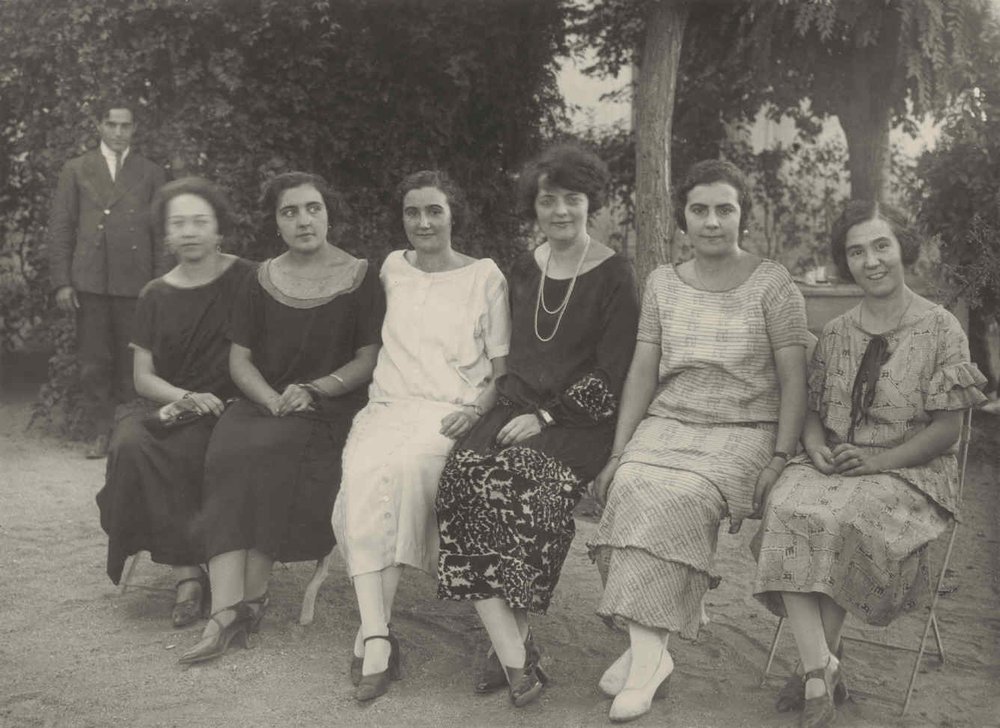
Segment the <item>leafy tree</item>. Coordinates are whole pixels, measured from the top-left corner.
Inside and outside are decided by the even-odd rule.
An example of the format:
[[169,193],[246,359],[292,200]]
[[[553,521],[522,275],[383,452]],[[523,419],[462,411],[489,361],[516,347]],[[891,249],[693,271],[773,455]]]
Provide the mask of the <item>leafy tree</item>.
[[817,116],[836,115],[845,133],[853,198],[884,198],[889,191],[889,128],[899,125],[913,129],[912,119],[931,113],[940,113],[958,92],[968,87],[975,75],[974,52],[980,42],[980,31],[989,16],[988,0],[824,0],[750,0],[745,12],[740,55],[757,76],[755,85],[767,91],[767,97],[779,109],[795,108],[806,98]]
[[[955,295],[964,297],[970,305],[970,342],[975,360],[987,371],[990,328],[1000,317],[1000,79],[995,71],[1000,65],[1000,30],[995,22],[984,26],[977,68],[982,69],[976,85],[961,97],[946,116],[938,145],[919,159],[916,176],[921,182],[914,195],[924,226],[939,236],[942,260],[955,287]],[[996,388],[998,371],[991,374],[991,388]]]
[[[478,223],[455,240],[458,247],[469,253],[491,255],[504,265],[516,252],[522,224],[515,218],[511,174],[563,120],[564,108],[555,81],[555,58],[566,52],[567,0],[199,0],[79,0],[3,0],[0,9],[0,171],[0,227],[5,233],[0,259],[12,260],[29,298],[0,298],[6,342],[23,320],[41,317],[47,286],[42,253],[48,203],[61,163],[97,142],[91,118],[94,101],[109,89],[139,98],[137,143],[149,157],[171,166],[173,175],[200,174],[220,182],[229,192],[237,212],[237,226],[228,246],[255,258],[270,254],[278,243],[264,238],[256,203],[262,181],[277,172],[301,168],[326,175],[344,193],[353,214],[341,233],[346,249],[379,260],[390,249],[404,244],[398,209],[391,205],[394,187],[406,173],[431,166],[444,167],[467,191]],[[55,390],[64,393],[73,373],[64,371]],[[71,367],[72,357],[63,347],[60,361]]]

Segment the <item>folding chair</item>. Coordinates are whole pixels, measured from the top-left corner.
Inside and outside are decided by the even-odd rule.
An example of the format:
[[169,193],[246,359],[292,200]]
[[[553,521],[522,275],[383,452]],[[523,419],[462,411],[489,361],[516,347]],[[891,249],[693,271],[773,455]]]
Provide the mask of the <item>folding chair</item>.
[[[861,637],[844,636],[843,639],[913,652],[917,653],[900,714],[905,715],[909,705],[919,669],[925,652],[929,631],[933,629],[937,649],[936,653],[943,665],[945,661],[945,651],[936,615],[936,609],[943,587],[959,524],[958,513],[949,525],[950,531],[946,550],[932,595],[921,638],[917,647],[913,647],[868,639]],[[970,441],[972,432],[972,410],[968,409],[963,416],[958,455],[958,493],[957,502],[960,509],[962,502]],[[779,618],[771,644],[761,684],[766,684],[775,655],[784,624],[784,618]]]
[[148,557],[148,552],[144,551],[138,551],[129,558],[127,567],[125,570],[124,576],[120,581],[120,586],[119,593],[124,594],[128,588],[141,589],[149,591],[173,593],[174,589],[172,588],[149,586],[132,582],[136,569],[144,554]]

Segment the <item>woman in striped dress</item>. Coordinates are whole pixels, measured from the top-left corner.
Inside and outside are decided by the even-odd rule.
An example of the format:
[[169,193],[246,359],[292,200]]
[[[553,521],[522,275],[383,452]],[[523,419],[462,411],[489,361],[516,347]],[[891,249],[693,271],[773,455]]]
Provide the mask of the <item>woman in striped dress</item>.
[[649,711],[653,695],[674,669],[666,640],[672,631],[693,639],[699,629],[702,596],[720,580],[712,571],[719,522],[728,514],[734,528],[755,511],[796,447],[804,418],[806,323],[804,300],[784,267],[741,250],[739,242],[750,213],[751,199],[745,176],[728,162],[709,160],[695,164],[679,188],[676,204],[678,223],[691,242],[695,258],[679,266],[661,266],[648,277],[644,293],[636,349],[626,381],[610,460],[594,482],[595,496],[607,506],[590,548],[606,586],[597,614],[627,625],[631,645],[601,678],[601,689],[614,699],[609,715],[613,721],[631,720]]

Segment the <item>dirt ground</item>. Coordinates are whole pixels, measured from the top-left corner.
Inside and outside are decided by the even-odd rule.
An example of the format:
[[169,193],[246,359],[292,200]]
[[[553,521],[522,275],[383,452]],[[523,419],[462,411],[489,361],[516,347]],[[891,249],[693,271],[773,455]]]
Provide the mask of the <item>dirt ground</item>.
[[[175,660],[197,638],[202,624],[175,631],[169,623],[171,593],[132,589],[121,595],[104,574],[105,546],[93,497],[102,484],[104,463],[84,460],[81,448],[25,429],[31,393],[20,392],[0,402],[0,727],[9,728],[345,726],[605,726],[610,703],[596,688],[601,671],[625,648],[626,636],[609,630],[594,613],[601,582],[583,547],[595,528],[591,504],[581,504],[577,535],[549,614],[535,620],[535,631],[552,681],[539,702],[517,711],[503,692],[487,696],[472,694],[470,669],[474,647],[485,638],[469,605],[437,601],[432,581],[413,572],[403,577],[393,623],[402,641],[404,678],[367,708],[354,703],[347,673],[348,650],[359,619],[352,591],[339,560],[320,593],[315,623],[305,628],[296,624],[300,598],[311,573],[311,564],[277,565],[272,582],[272,606],[256,644],[201,667],[181,668]],[[998,492],[1000,417],[977,416],[963,520],[939,616],[949,661],[926,659],[908,715],[897,717],[913,654],[854,642],[847,643],[845,669],[854,699],[840,712],[838,726],[1000,726],[1000,498]],[[707,599],[711,621],[695,643],[674,639],[670,647],[677,665],[668,694],[636,726],[794,726],[797,717],[773,712],[772,699],[795,658],[791,635],[782,638],[776,675],[761,688],[762,671],[775,620],[748,595],[753,566],[747,545],[757,525],[749,522],[738,536],[721,535],[719,559],[724,581]],[[143,560],[136,574],[139,585],[170,588],[170,569]],[[888,638],[915,644],[923,621],[909,616],[890,628]],[[850,627],[849,633],[886,638],[885,633]]]

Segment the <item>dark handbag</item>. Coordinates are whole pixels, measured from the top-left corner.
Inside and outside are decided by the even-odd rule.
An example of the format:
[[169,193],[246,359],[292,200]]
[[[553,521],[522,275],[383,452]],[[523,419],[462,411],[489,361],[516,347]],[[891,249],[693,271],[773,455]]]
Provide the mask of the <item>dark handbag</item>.
[[142,423],[151,434],[158,438],[164,437],[174,430],[199,420],[202,415],[194,409],[194,405],[188,400],[182,399],[163,406],[143,419]]

